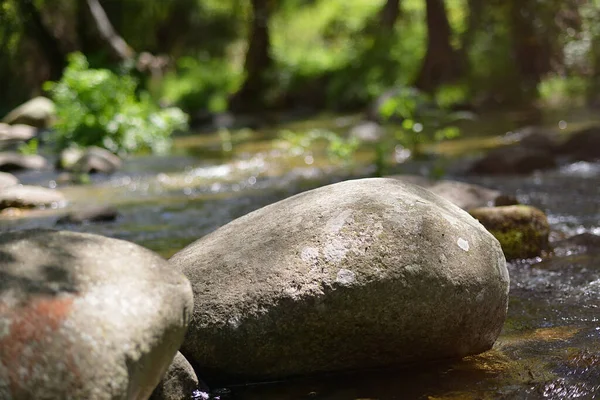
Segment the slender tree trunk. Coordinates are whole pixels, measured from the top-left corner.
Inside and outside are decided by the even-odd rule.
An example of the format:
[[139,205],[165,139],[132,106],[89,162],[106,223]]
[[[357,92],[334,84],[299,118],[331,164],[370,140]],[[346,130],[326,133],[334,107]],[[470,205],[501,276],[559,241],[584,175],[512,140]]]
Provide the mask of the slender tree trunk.
[[450,43],[451,35],[451,30],[447,16],[445,7],[444,0],[426,0],[426,18],[428,37],[426,54],[419,74],[415,82],[415,86],[420,89],[427,92],[433,92],[442,84],[454,81],[461,77],[464,63],[460,58],[457,52],[455,52]]
[[519,91],[517,92],[513,101],[521,103],[526,103],[534,99],[537,94],[537,86],[541,82],[542,76],[550,70],[550,55],[547,46],[544,45],[544,40],[537,34],[535,26],[535,0],[511,0],[510,5],[510,24],[512,44],[512,56],[515,62],[518,77]]
[[473,45],[477,32],[481,27],[484,9],[484,0],[468,0],[468,7],[469,13],[467,21],[467,27],[462,36],[461,41],[461,52],[467,57]]
[[42,53],[48,62],[50,74],[49,79],[56,80],[60,79],[63,70],[66,64],[66,58],[57,39],[53,35],[46,27],[43,22],[42,17],[39,11],[32,0],[19,0],[17,3],[21,14],[25,23],[26,31],[38,45]]
[[379,13],[379,21],[381,30],[389,31],[393,30],[394,26],[400,15],[400,0],[387,0],[382,8]]
[[251,28],[251,33],[244,66],[246,78],[241,88],[230,100],[230,108],[234,111],[244,111],[262,107],[265,101],[264,96],[266,90],[268,86],[268,80],[267,75],[273,64],[270,52],[270,45],[269,20],[271,12],[270,0],[252,0],[253,14]]
[[103,40],[108,44],[111,51],[120,61],[131,61],[135,56],[135,52],[115,30],[102,6],[98,0],[86,0],[88,6],[96,28]]
[[588,89],[587,98],[588,106],[595,108],[600,108],[600,37],[597,36],[592,39],[592,46],[590,51],[592,58],[592,74],[590,78],[590,83]]

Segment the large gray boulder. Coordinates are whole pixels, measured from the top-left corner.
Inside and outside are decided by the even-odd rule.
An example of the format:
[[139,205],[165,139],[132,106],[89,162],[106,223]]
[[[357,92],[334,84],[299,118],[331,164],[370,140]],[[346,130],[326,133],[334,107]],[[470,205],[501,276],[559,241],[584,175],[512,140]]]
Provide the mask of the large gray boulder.
[[95,235],[62,231],[35,230],[0,234],[0,398],[13,400],[44,399],[144,400],[148,398],[171,362],[183,338],[193,307],[191,288],[186,278],[169,267],[161,257],[132,243]]
[[463,210],[423,188],[391,179],[377,178],[342,182],[303,193],[258,210],[236,220],[195,242],[173,256],[169,262],[192,281],[196,305],[192,322],[181,351],[202,373],[205,379],[256,380],[322,372],[366,368],[459,357],[482,352],[490,348],[500,332],[506,315],[509,279],[502,250],[496,239]]
[[41,97],[36,97],[24,103],[11,111],[3,118],[3,122],[10,124],[24,124],[40,128],[48,128],[56,115],[56,109],[54,103],[49,98]]

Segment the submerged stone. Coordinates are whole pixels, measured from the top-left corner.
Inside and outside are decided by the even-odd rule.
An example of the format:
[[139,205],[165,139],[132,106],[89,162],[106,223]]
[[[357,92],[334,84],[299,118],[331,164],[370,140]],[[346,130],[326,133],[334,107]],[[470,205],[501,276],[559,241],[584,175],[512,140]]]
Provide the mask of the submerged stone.
[[428,361],[476,354],[490,349],[501,329],[506,315],[509,279],[500,245],[479,223],[458,207],[420,187],[389,179],[365,179],[339,183],[303,193],[255,211],[228,224],[190,245],[172,257],[170,263],[191,280],[196,300],[194,317],[181,351],[200,370],[206,379],[255,380]]

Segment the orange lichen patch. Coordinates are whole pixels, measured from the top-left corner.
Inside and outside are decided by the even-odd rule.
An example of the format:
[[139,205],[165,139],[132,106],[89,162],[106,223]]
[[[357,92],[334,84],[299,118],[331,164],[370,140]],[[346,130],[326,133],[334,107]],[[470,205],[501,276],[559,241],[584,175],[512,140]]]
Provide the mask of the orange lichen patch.
[[505,336],[499,341],[501,345],[512,345],[519,342],[528,341],[553,341],[566,340],[571,338],[580,331],[580,328],[569,326],[558,326],[560,327],[544,328],[540,328],[530,331],[508,336]]
[[465,357],[460,363],[455,366],[455,369],[464,370],[473,370],[484,371],[490,373],[499,373],[504,371],[511,367],[511,360],[502,352],[496,349],[493,349],[477,355]]
[[0,332],[0,360],[9,372],[9,380],[12,393],[18,398],[17,394],[26,391],[29,384],[28,380],[35,374],[34,368],[45,365],[44,352],[49,345],[56,346],[54,336],[70,312],[74,298],[70,296],[51,297],[47,296],[40,296],[28,301],[24,306],[11,307],[4,303],[0,302],[0,317],[9,322],[7,332]]
[[541,328],[537,329],[532,333],[531,338],[537,340],[549,341],[562,340],[566,340],[572,337],[580,331],[580,328],[565,326],[559,326],[561,327],[545,328]]

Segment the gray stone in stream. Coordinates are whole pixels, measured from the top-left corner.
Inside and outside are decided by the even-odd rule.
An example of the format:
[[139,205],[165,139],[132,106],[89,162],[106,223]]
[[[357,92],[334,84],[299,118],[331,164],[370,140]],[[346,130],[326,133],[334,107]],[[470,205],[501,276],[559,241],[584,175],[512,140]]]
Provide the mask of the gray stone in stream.
[[15,176],[9,173],[4,172],[0,172],[0,189],[2,189],[8,187],[18,185],[19,181]]
[[380,141],[383,137],[385,133],[383,127],[376,122],[372,121],[363,121],[349,129],[348,137],[356,139],[362,142],[376,142]]
[[37,133],[37,128],[26,125],[20,124],[15,125],[11,125],[0,123],[0,148],[5,148],[18,143],[24,142],[31,139],[35,137]]
[[15,152],[0,152],[0,171],[32,170],[41,170],[49,168],[49,164],[45,158],[39,155],[26,155]]
[[65,198],[62,193],[55,189],[50,189],[41,187],[25,185],[15,185],[4,188],[0,192],[0,209],[12,207],[19,208],[29,208],[43,206],[49,206],[53,205],[58,206],[65,202]]
[[554,253],[559,256],[563,256],[568,255],[584,253],[600,253],[600,235],[596,235],[586,232],[554,243]]
[[62,231],[35,230],[0,234],[0,398],[16,400],[43,399],[92,399],[97,400],[147,399],[170,364],[184,336],[193,306],[191,287],[186,278],[172,269],[160,256],[132,243],[96,235]]
[[83,208],[83,209],[71,212],[57,221],[57,224],[78,224],[98,222],[108,222],[115,221],[119,216],[118,210],[111,206],[94,206]]
[[575,133],[560,147],[559,151],[570,158],[576,160],[590,161],[595,160],[600,160],[600,126],[594,126]]
[[60,168],[79,173],[105,173],[110,174],[122,167],[122,160],[116,155],[105,149],[93,146],[86,149],[70,148],[63,150],[60,157]]
[[3,122],[10,124],[24,124],[40,128],[48,128],[56,114],[55,105],[50,99],[43,97],[36,97],[24,103],[11,111],[3,118]]
[[469,172],[472,174],[495,175],[511,175],[528,174],[538,170],[542,170],[556,168],[557,164],[553,153],[546,150],[527,147],[517,145],[513,146],[504,147],[492,150],[481,159],[474,163]]
[[193,368],[184,356],[178,351],[171,364],[168,368],[166,373],[150,397],[150,400],[176,400],[191,399],[192,392],[197,389],[199,385],[199,381]]
[[307,374],[428,361],[480,353],[490,348],[500,332],[506,315],[509,279],[500,245],[479,223],[458,207],[423,188],[391,179],[377,178],[342,182],[299,194],[246,215],[193,243],[173,256],[169,262],[191,280],[197,306],[181,351],[202,373],[207,382],[219,376],[237,380],[257,380]]
[[517,200],[512,196],[506,195],[499,191],[490,189],[477,185],[456,181],[447,180],[437,181],[427,179],[423,177],[411,175],[397,175],[389,177],[400,180],[404,182],[416,184],[426,188],[441,197],[455,204],[462,209],[467,210],[480,207],[518,204]]

